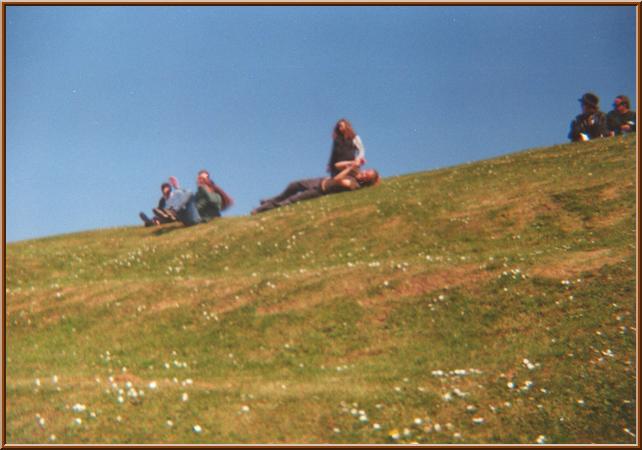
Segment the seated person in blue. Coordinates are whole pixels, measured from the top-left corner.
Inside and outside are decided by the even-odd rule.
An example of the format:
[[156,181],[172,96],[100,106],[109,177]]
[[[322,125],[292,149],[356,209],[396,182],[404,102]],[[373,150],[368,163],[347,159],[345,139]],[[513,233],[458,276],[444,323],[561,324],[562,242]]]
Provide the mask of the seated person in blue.
[[189,226],[197,224],[203,221],[196,206],[195,197],[193,193],[184,189],[180,188],[178,181],[175,177],[171,176],[170,179],[170,183],[173,188],[172,192],[166,202],[166,207],[174,212],[177,219],[185,225]]
[[297,202],[335,193],[354,190],[364,187],[376,185],[379,181],[379,175],[377,171],[373,169],[368,169],[363,171],[359,171],[360,162],[356,161],[343,161],[336,163],[336,167],[341,171],[333,177],[324,177],[300,180],[290,183],[283,192],[276,196],[265,200],[261,200],[261,205],[253,210],[250,214],[255,214]]
[[630,109],[630,101],[628,97],[624,95],[620,95],[615,98],[613,105],[614,109],[607,114],[607,125],[611,136],[632,132],[636,132],[636,112],[631,110]]

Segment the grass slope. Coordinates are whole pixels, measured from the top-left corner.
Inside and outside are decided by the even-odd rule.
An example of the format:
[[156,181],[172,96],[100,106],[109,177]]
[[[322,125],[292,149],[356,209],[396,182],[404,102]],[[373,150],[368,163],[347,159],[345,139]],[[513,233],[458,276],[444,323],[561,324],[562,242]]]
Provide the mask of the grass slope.
[[126,228],[89,232],[10,244],[6,249],[6,430],[8,443],[587,443],[634,443],[636,397],[635,136],[526,151],[468,165],[387,179],[377,188],[322,198],[251,217],[227,218],[196,227]]

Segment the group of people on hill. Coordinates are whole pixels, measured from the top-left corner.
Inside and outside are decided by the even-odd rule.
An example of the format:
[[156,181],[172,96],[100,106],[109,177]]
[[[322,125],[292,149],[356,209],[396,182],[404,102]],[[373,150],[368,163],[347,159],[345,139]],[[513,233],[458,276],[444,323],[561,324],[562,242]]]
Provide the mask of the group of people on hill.
[[[271,198],[261,200],[259,206],[252,210],[252,215],[297,202],[335,193],[350,191],[378,184],[380,177],[375,169],[362,169],[366,162],[364,145],[348,120],[344,118],[338,121],[333,130],[333,144],[330,159],[326,169],[331,176],[298,180],[290,183],[281,193]],[[180,187],[177,179],[172,176],[167,183],[161,185],[162,196],[152,218],[141,212],[140,216],[147,227],[177,221],[189,226],[205,222],[220,216],[222,212],[233,204],[233,199],[211,180],[207,170],[200,170],[197,179],[197,190],[195,194]]]
[[619,95],[614,99],[613,110],[606,114],[600,110],[599,103],[599,97],[591,92],[586,92],[579,100],[581,104],[582,113],[575,118],[571,123],[570,130],[568,137],[572,142],[582,141],[586,141],[597,138],[618,135],[636,131],[636,112],[630,109],[630,101],[628,97],[624,95]]
[[179,221],[186,225],[192,225],[209,221],[216,217],[220,217],[222,211],[230,207],[233,203],[233,199],[222,189],[212,181],[207,170],[200,170],[197,177],[197,190],[195,194],[185,189],[181,188],[176,177],[170,176],[169,181],[161,185],[162,196],[159,201],[157,208],[153,209],[154,215],[150,219],[143,211],[139,214],[146,226],[150,226]]

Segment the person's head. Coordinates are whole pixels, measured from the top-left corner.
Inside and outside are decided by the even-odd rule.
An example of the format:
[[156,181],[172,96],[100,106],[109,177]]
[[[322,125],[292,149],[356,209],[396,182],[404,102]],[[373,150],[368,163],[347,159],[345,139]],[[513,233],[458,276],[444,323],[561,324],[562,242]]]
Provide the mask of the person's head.
[[203,169],[198,172],[197,181],[199,184],[208,180],[209,180],[209,173],[208,171]]
[[614,109],[620,113],[626,113],[630,108],[630,101],[628,97],[624,95],[620,95],[615,98],[613,105]]
[[379,173],[374,169],[365,169],[367,170],[360,171],[355,177],[361,186],[364,187],[377,185],[379,183],[380,179]]
[[207,186],[211,189],[214,189],[214,185],[211,179],[210,178],[209,173],[208,171],[203,169],[198,172],[197,181],[197,185],[202,186]]
[[592,92],[588,92],[583,95],[579,100],[581,104],[583,112],[595,112],[599,110],[599,97]]
[[350,122],[346,119],[342,117],[336,124],[333,131],[333,139],[335,139],[341,135],[345,140],[353,140],[356,134]]
[[170,194],[172,189],[171,185],[168,183],[162,183],[161,188],[162,193],[165,198],[169,197]]

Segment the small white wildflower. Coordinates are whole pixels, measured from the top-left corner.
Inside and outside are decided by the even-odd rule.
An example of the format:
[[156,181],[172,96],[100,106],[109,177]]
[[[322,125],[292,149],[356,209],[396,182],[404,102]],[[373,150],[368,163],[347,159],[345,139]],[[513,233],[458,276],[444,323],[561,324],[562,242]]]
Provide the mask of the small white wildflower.
[[516,385],[512,382],[508,382],[507,385],[507,386],[509,389],[513,389],[515,386]]
[[54,442],[58,439],[57,438],[55,434],[51,434],[49,437],[49,441]]
[[472,420],[474,424],[483,424],[485,422],[484,418],[480,417],[474,417]]
[[539,444],[545,444],[546,442],[546,437],[543,435],[539,435],[536,440],[536,443]]
[[58,382],[58,380],[59,380],[57,375],[53,375],[52,379],[52,383],[55,384],[59,383]]
[[467,404],[466,409],[468,412],[473,412],[477,411],[478,408],[476,406],[472,405],[468,405]]
[[157,389],[158,386],[156,381],[151,381],[153,382],[150,382],[148,386],[149,388],[149,389],[153,390]]
[[583,399],[579,399],[578,401],[577,399],[577,403],[582,406],[584,406],[585,402]]
[[83,424],[82,423],[82,419],[80,418],[74,418],[74,424],[79,425]]
[[202,429],[200,425],[197,424],[193,426],[193,431],[196,433],[201,433],[202,431]]
[[452,396],[450,392],[448,392],[442,396],[442,399],[445,401],[450,401],[452,400]]
[[182,393],[182,394],[181,398],[183,402],[187,402],[189,399],[189,395],[186,393]]
[[335,427],[334,429],[333,427],[333,432],[336,434],[340,433],[340,429]]
[[420,418],[415,418],[414,420],[414,424],[418,426],[419,426],[423,424],[423,420]]
[[82,412],[86,410],[86,406],[82,404],[77,403],[72,406],[72,411],[77,412]]
[[250,411],[250,407],[247,405],[243,405],[240,410],[243,413],[248,413]]
[[38,387],[42,386],[41,385],[41,382],[39,378],[37,378],[34,380],[34,384]]
[[381,430],[381,425],[378,423],[374,423],[373,425],[373,429],[377,431]]
[[122,395],[119,395],[117,399],[118,403],[122,403],[120,404],[124,403],[124,399]]
[[172,420],[167,420],[166,423],[167,427],[171,428],[174,425]]
[[368,422],[368,418],[367,415],[362,415],[359,417],[359,421],[363,423],[367,423]]
[[435,426],[433,427],[435,432],[441,432],[442,428],[440,424],[436,423],[438,424],[433,425]]

